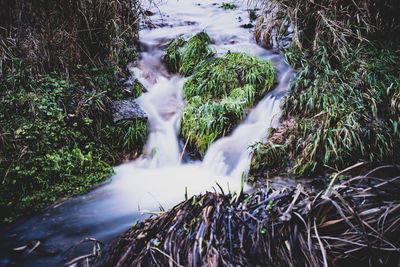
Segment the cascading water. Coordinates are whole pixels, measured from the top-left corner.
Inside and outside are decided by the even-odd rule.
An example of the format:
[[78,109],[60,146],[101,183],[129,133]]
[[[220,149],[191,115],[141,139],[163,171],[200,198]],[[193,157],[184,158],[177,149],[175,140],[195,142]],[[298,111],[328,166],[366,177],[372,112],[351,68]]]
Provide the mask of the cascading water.
[[[280,100],[287,90],[292,73],[291,69],[283,63],[281,56],[261,48],[253,43],[251,30],[239,26],[247,21],[248,13],[246,7],[225,11],[214,1],[204,0],[199,4],[193,0],[186,0],[179,2],[171,1],[159,6],[161,14],[167,14],[161,18],[164,27],[153,29],[145,29],[140,32],[140,40],[146,50],[141,55],[140,60],[132,71],[148,91],[137,100],[149,116],[149,135],[143,155],[135,161],[121,165],[115,168],[116,173],[111,180],[88,194],[69,200],[45,210],[42,214],[18,223],[1,234],[1,257],[0,266],[7,266],[12,260],[13,254],[10,249],[32,242],[39,242],[35,252],[28,256],[17,260],[20,265],[33,266],[58,265],[90,248],[89,244],[69,253],[68,249],[87,236],[106,241],[130,227],[144,210],[157,211],[159,207],[168,208],[184,199],[185,191],[189,196],[222,187],[224,192],[241,190],[241,176],[248,171],[251,157],[248,147],[266,137],[270,128],[278,126]],[[161,49],[168,39],[184,34],[195,33],[203,30],[207,31],[213,41],[213,47],[219,55],[228,51],[246,52],[275,62],[275,68],[277,72],[277,85],[274,90],[265,96],[248,114],[246,120],[237,127],[231,135],[220,139],[210,146],[202,161],[182,163],[182,149],[178,140],[181,112],[184,101],[182,94],[182,87],[185,79],[177,76],[170,76],[160,61]]]

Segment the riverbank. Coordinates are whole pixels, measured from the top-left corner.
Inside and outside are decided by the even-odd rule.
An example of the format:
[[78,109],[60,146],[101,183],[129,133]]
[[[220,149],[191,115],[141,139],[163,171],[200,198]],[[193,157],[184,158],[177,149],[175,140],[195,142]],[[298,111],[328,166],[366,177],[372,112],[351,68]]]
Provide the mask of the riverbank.
[[341,182],[329,189],[317,185],[316,180],[306,183],[298,183],[296,187],[289,188],[274,184],[272,179],[267,190],[258,190],[251,194],[230,195],[210,192],[203,195],[198,195],[179,204],[167,212],[139,223],[117,238],[102,251],[94,266],[123,266],[152,265],[165,266],[171,264],[177,266],[347,266],[354,264],[361,266],[394,266],[398,263],[400,227],[397,222],[400,214],[400,197],[398,190],[400,183],[399,168],[395,166],[385,166]]
[[143,88],[137,83],[130,85],[123,84],[130,78],[130,73],[126,68],[127,64],[137,59],[137,53],[134,47],[138,37],[138,26],[140,11],[134,1],[127,0],[111,3],[104,1],[66,1],[59,5],[40,1],[21,2],[3,1],[0,19],[1,54],[0,69],[1,86],[0,93],[0,160],[1,186],[0,195],[1,222],[11,221],[19,216],[32,214],[60,198],[85,193],[93,186],[109,178],[113,173],[113,167],[127,158],[132,159],[140,154],[146,138],[146,120],[112,122],[112,103],[116,100],[139,97]]
[[[400,8],[398,3],[378,3],[374,1],[360,1],[363,3],[336,3],[326,0],[319,5],[306,1],[296,1],[292,3],[285,1],[278,1],[267,8],[267,12],[260,16],[255,38],[266,45],[281,47],[287,62],[298,72],[294,82],[297,89],[290,91],[283,104],[283,127],[277,130],[268,141],[254,146],[255,151],[252,166],[252,175],[261,177],[267,174],[288,174],[296,177],[313,176],[323,172],[336,172],[361,161],[367,162],[370,168],[383,164],[399,162],[400,143],[399,120],[400,67],[398,63],[400,59],[399,22],[395,14]],[[283,38],[289,34],[293,37],[292,43],[279,42],[275,36]],[[362,18],[360,24],[355,20],[356,16]],[[343,9],[339,10],[337,5],[341,5]],[[272,18],[274,23],[267,24]]]
[[[141,52],[138,62],[130,68],[148,91],[137,101],[148,114],[149,135],[142,158],[116,167],[113,181],[86,194],[55,205],[27,220],[22,220],[2,236],[1,260],[7,264],[50,265],[85,263],[103,254],[96,264],[102,265],[119,263],[203,264],[316,265],[362,263],[390,264],[398,259],[398,173],[398,93],[398,41],[382,39],[381,30],[388,36],[397,29],[396,18],[386,13],[388,21],[369,29],[370,20],[359,28],[354,20],[347,21],[348,13],[356,17],[359,7],[352,3],[325,1],[322,7],[308,1],[299,1],[291,8],[291,2],[283,1],[274,14],[277,28],[269,28],[267,9],[248,9],[231,4],[208,2],[169,2],[160,13],[160,27],[146,28],[141,33]],[[105,179],[111,170],[110,163],[121,161],[121,148],[128,143],[135,148],[135,137],[144,124],[115,124],[107,114],[110,102],[127,97],[137,97],[136,90],[122,90],[120,67],[137,57],[130,47],[105,54],[101,66],[94,65],[98,48],[83,53],[73,74],[60,62],[61,70],[26,81],[24,71],[18,71],[18,64],[10,59],[9,82],[5,88],[4,128],[11,128],[6,144],[12,144],[6,151],[14,158],[10,177],[5,169],[7,186],[3,195],[11,194],[17,201],[5,203],[11,211],[16,202],[27,211],[38,203],[43,206],[62,195],[83,192],[93,184]],[[168,72],[160,60],[170,40],[183,35],[185,41],[188,33],[209,33],[203,59],[170,66],[183,75],[195,74],[187,81]],[[291,86],[292,69],[285,65],[278,50],[266,50],[254,44],[251,32],[255,11],[261,16],[254,33],[258,41],[273,48],[281,47],[287,62],[297,70],[296,83]],[[120,232],[129,228],[147,210],[161,215],[135,225],[104,250],[100,249],[101,240],[107,242]],[[195,132],[192,127],[206,121],[192,145],[205,157],[201,162],[185,156]],[[220,66],[228,67],[229,75],[214,78],[224,83],[226,92],[217,92],[211,77],[226,70]],[[251,161],[250,183],[257,182],[255,192],[243,193],[244,179]],[[193,50],[182,46],[168,59],[191,58]],[[182,141],[180,134],[187,121],[180,120],[182,110],[194,120],[187,127]],[[284,184],[274,185],[275,175],[287,177]],[[218,115],[228,121],[228,125],[218,125]],[[251,72],[261,66],[262,79]],[[310,176],[313,182],[289,179]],[[271,37],[282,37],[283,42],[269,42]],[[390,167],[372,168],[383,163],[391,163]],[[21,69],[26,70],[30,65],[21,60]],[[284,116],[278,128],[281,109]],[[260,99],[252,109],[255,97]],[[367,7],[375,2],[364,1]],[[211,144],[214,135],[220,138]],[[252,161],[249,146],[254,150]],[[351,26],[342,33],[344,25]],[[204,193],[212,190],[223,193]],[[213,66],[210,71],[202,66]],[[11,177],[22,177],[14,182]],[[57,129],[53,133],[47,126]]]
[[[265,9],[272,13],[262,14],[255,32],[257,40],[267,46],[283,49],[287,61],[297,72],[295,87],[284,100],[281,126],[272,131],[270,138],[253,146],[254,152],[249,178],[261,188],[253,194],[225,195],[209,193],[191,198],[161,215],[137,224],[112,242],[97,262],[98,266],[118,264],[123,267],[132,264],[189,266],[206,265],[228,265],[282,266],[295,265],[318,266],[359,264],[372,265],[396,265],[399,253],[399,229],[394,226],[398,216],[397,204],[400,198],[396,191],[398,178],[399,133],[398,129],[399,57],[398,22],[394,15],[400,8],[395,2],[380,5],[373,1],[362,1],[362,4],[326,1],[318,5],[308,1],[277,1],[274,7]],[[315,181],[293,188],[273,188],[273,181],[276,175],[287,177],[311,177]],[[358,23],[352,18],[357,18],[363,22]],[[386,198],[388,206],[381,200]],[[288,35],[293,41],[288,43]],[[391,165],[375,168],[383,164]]]

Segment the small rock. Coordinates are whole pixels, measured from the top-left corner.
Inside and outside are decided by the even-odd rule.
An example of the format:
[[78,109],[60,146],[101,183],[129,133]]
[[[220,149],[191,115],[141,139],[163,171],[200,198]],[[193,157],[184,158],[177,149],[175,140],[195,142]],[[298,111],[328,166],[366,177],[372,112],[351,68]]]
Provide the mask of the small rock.
[[254,26],[250,23],[249,24],[245,24],[239,26],[246,29],[252,28]]
[[146,119],[149,117],[146,113],[135,100],[129,101],[131,100],[121,100],[119,101],[114,101],[113,104],[113,121],[116,122],[126,119],[135,119],[137,118],[142,119]]
[[153,16],[154,14],[155,13],[149,10],[145,10],[147,11],[144,11],[144,14],[147,16]]

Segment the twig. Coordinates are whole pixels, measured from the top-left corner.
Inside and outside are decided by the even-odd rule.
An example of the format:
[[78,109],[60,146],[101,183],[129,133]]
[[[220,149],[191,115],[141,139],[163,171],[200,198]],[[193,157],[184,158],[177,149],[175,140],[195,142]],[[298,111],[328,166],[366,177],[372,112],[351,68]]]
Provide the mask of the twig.
[[180,156],[179,163],[180,164],[183,158],[184,153],[186,149],[189,139],[191,135],[191,132],[189,132],[189,133],[184,146]]
[[339,175],[344,173],[355,168],[360,166],[366,164],[366,162],[359,162],[341,171],[337,172],[333,178],[332,179],[327,189],[324,194],[324,196],[327,196],[331,191],[332,187],[334,184],[336,180]]
[[33,248],[28,251],[27,255],[31,254],[41,243],[40,241],[37,241],[34,246]]
[[65,264],[66,265],[70,265],[82,259],[87,258],[91,256],[93,256],[93,254],[87,254],[85,255],[79,256],[70,261]]
[[169,255],[164,252],[156,247],[150,247],[150,249],[157,251],[165,256],[175,264],[180,267],[184,267],[185,266],[181,265],[177,262]]
[[326,251],[321,240],[319,235],[318,232],[315,217],[314,220],[314,230],[320,246],[322,255],[323,256],[324,266],[324,267],[328,267],[327,257],[326,255]]

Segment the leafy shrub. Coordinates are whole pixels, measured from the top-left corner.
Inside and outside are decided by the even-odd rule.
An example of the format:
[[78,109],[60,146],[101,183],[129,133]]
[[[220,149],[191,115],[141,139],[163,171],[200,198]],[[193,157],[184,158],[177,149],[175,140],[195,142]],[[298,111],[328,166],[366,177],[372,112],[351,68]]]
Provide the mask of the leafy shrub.
[[64,76],[56,73],[35,78],[26,73],[28,66],[21,59],[13,59],[13,68],[7,67],[3,81],[0,85],[0,147],[0,169],[2,186],[0,190],[0,207],[2,216],[9,217],[32,212],[63,196],[86,192],[91,186],[108,178],[113,171],[112,166],[122,160],[124,150],[130,153],[140,153],[146,137],[146,121],[112,123],[110,111],[111,100],[125,98],[125,92],[113,72],[113,68],[91,69],[79,65],[78,70],[87,74],[85,79],[68,83]]

